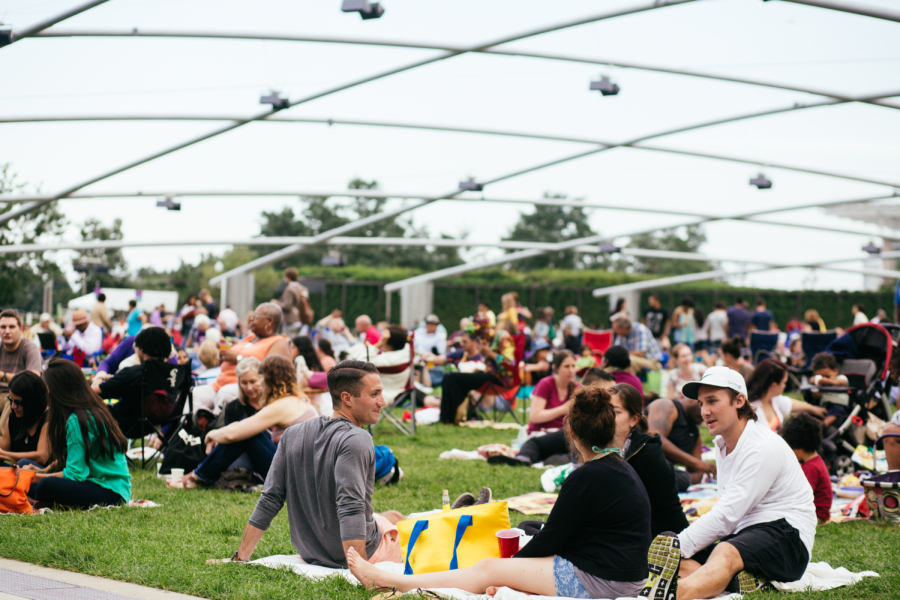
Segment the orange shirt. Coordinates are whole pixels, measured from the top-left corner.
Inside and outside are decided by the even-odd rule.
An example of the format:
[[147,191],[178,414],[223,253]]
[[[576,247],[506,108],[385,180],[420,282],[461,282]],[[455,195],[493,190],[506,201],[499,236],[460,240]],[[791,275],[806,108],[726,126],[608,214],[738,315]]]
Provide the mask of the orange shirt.
[[[235,352],[245,358],[252,356],[256,358],[262,362],[274,343],[281,339],[279,335],[273,335],[267,338],[261,340],[251,333],[232,347]],[[233,362],[222,362],[220,370],[220,374],[212,386],[217,391],[225,385],[237,383],[236,369],[237,363]]]

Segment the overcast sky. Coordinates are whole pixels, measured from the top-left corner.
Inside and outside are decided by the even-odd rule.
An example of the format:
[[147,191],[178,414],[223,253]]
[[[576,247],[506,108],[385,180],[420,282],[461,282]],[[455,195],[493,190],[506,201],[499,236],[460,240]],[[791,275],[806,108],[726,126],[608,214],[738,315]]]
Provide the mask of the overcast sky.
[[[670,208],[724,215],[787,206],[891,194],[894,188],[759,166],[771,162],[900,184],[900,110],[853,103],[795,111],[662,137],[647,143],[669,148],[748,158],[761,164],[748,165],[632,149],[615,149],[500,182],[484,190],[487,197],[538,198],[548,191],[626,207]],[[308,102],[281,113],[286,117],[375,120],[509,130],[619,142],[711,120],[822,100],[819,96],[755,86],[612,67],[516,57],[468,53]],[[135,114],[252,116],[260,111],[259,94],[274,88],[293,99],[437,54],[432,50],[267,41],[84,37],[27,39],[0,50],[0,117]],[[678,68],[826,90],[845,96],[900,92],[900,23],[781,2],[754,0],[704,0],[575,27],[511,43],[506,48]],[[336,125],[254,123],[92,185],[83,192],[246,190],[322,191],[344,189],[351,178],[376,179],[384,192],[445,195],[469,174],[483,181],[590,149],[584,144],[465,134]],[[340,11],[341,0],[113,0],[58,25],[56,29],[151,29],[340,36],[469,46],[544,26],[649,2],[598,1],[468,0],[444,1],[384,0],[385,16],[367,21]],[[22,179],[52,193],[223,125],[215,122],[0,123],[0,162],[10,162]],[[155,207],[155,199],[69,200],[61,204],[72,224],[66,238],[77,240],[77,224],[92,216],[107,222],[122,217],[125,240],[245,238],[259,233],[260,212],[290,205],[301,211],[297,198],[184,198],[181,213]],[[704,251],[715,257],[799,262],[857,257],[870,238],[730,221],[707,224]],[[432,233],[494,241],[507,234],[525,206],[442,201],[409,213]],[[776,288],[860,289],[861,275],[789,269],[732,278],[734,283]],[[600,209],[590,211],[593,228],[610,237],[686,222],[686,218]],[[0,3],[0,21],[21,27],[66,10],[78,0],[5,0]],[[224,246],[126,249],[129,267],[171,268]],[[807,209],[770,217],[783,222],[822,225],[869,232],[876,241],[880,228]],[[603,97],[587,88],[601,74],[609,74],[622,88],[618,97]],[[761,192],[747,182],[762,169],[775,185]],[[497,251],[479,249],[466,255],[470,260],[497,255]],[[897,8],[897,2],[866,0],[868,5]],[[71,252],[57,252],[60,264],[70,264]]]

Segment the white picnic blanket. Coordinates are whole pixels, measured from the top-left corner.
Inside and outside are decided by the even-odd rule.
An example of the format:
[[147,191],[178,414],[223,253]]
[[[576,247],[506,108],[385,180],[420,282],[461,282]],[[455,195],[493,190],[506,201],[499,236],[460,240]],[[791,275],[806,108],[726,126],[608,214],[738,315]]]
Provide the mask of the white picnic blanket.
[[[857,583],[864,577],[879,577],[878,573],[871,571],[853,573],[842,567],[834,568],[824,562],[816,562],[809,565],[805,574],[799,581],[788,583],[772,582],[776,588],[784,592],[822,591]],[[276,555],[255,560],[250,563],[278,569],[287,568],[299,574],[316,579],[332,576],[342,577],[354,584],[359,584],[358,580],[346,569],[336,569],[306,564],[298,555]],[[442,597],[454,600],[491,600],[488,595],[471,593],[458,589],[446,589],[441,588],[428,590]],[[492,600],[560,600],[556,597],[533,596],[502,586]],[[402,563],[382,562],[375,565],[379,569],[394,573],[402,573],[404,567]],[[743,597],[739,594],[721,594],[716,600],[739,600]]]

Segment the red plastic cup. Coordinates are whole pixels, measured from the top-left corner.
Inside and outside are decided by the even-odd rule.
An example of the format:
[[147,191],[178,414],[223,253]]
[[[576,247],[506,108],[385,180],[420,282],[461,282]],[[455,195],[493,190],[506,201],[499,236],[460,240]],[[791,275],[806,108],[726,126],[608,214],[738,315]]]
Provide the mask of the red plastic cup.
[[498,539],[501,558],[511,558],[519,551],[520,545],[521,534],[520,530],[509,529],[505,530],[501,530],[496,533]]

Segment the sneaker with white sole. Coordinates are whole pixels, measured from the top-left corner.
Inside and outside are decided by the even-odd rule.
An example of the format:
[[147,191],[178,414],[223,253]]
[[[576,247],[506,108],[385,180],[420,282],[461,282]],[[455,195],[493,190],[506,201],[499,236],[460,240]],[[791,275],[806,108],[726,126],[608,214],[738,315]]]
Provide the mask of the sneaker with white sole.
[[769,586],[769,581],[753,574],[747,571],[742,571],[736,576],[738,583],[739,593],[743,595],[767,589]]
[[648,563],[649,575],[647,582],[640,595],[652,600],[675,600],[677,589],[677,580],[680,567],[681,557],[680,542],[676,534],[672,532],[663,532],[654,539],[648,552]]
[[451,510],[465,507],[472,506],[476,503],[475,497],[469,492],[465,492],[458,497],[451,505]]

